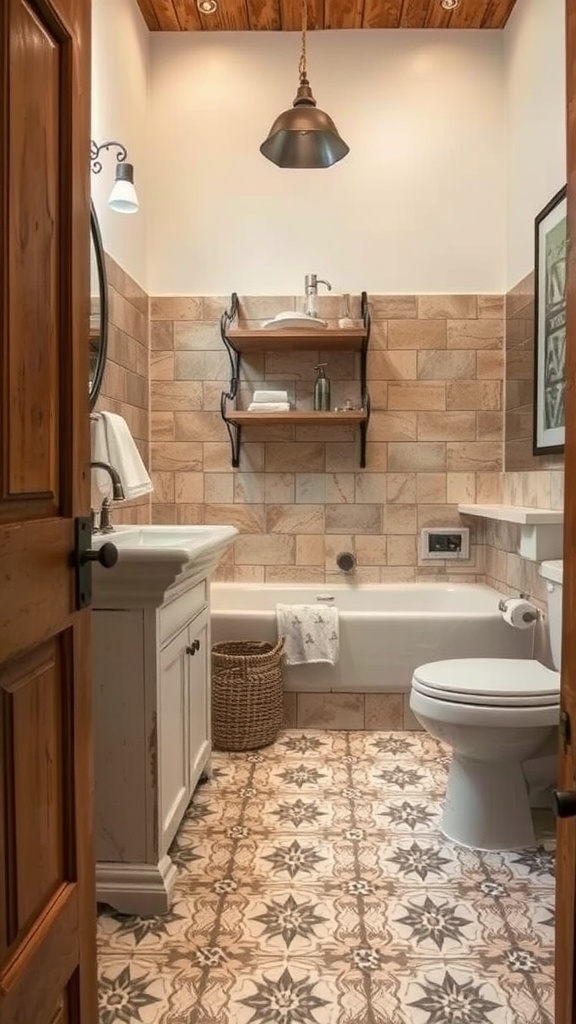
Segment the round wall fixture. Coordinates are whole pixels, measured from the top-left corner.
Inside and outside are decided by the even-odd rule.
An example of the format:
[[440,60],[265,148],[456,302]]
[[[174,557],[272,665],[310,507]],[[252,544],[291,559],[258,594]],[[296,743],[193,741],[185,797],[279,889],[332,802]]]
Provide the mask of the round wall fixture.
[[197,7],[200,12],[204,14],[209,14],[214,13],[217,9],[218,5],[216,0],[197,0]]

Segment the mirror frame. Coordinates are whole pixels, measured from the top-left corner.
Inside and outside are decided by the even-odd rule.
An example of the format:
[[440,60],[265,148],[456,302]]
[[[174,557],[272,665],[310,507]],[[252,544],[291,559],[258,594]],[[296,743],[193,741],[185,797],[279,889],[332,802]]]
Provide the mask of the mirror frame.
[[90,229],[91,239],[95,251],[100,293],[100,346],[94,376],[89,385],[89,405],[91,411],[97,400],[101,386],[106,362],[108,337],[108,301],[107,278],[105,264],[105,255],[97,215],[93,202],[91,200],[90,209]]

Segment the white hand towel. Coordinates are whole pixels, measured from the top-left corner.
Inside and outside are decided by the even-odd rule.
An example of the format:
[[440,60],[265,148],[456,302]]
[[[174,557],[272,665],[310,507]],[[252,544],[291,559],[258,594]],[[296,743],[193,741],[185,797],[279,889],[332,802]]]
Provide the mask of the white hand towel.
[[288,403],[288,392],[280,390],[256,390],[253,395],[253,403],[276,403],[280,402],[284,403]]
[[287,664],[320,663],[336,664],[339,656],[339,617],[337,608],[323,604],[313,605],[295,605],[277,604],[276,609],[278,636],[285,638],[284,656]]
[[[127,501],[153,491],[153,485],[126,422],[121,416],[108,412],[101,412],[98,419],[93,422],[92,440],[93,444],[92,455],[93,460],[100,460],[108,463],[118,471]],[[112,495],[112,487],[108,474],[101,470],[93,471],[97,489],[102,497]]]
[[252,402],[248,407],[248,411],[265,413],[266,412],[284,412],[290,410],[290,404],[288,403],[277,402],[277,403]]

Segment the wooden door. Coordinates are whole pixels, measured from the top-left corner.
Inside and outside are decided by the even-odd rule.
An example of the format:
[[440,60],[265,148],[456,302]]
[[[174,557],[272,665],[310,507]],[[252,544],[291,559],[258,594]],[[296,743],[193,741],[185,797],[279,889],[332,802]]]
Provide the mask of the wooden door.
[[[569,724],[568,732],[561,744],[559,776],[559,789],[568,793],[576,791],[576,469],[576,7],[573,0],[566,0],[567,31],[568,169],[568,236],[570,240],[568,254],[567,313],[567,346],[566,433],[565,461],[566,479],[564,545],[562,692],[562,708]],[[565,817],[558,820],[557,884],[556,899],[556,1024],[576,1024],[576,1002],[574,990],[575,965],[576,877],[576,817]]]
[[89,292],[89,0],[1,0],[0,5],[0,667],[0,1019],[3,1024],[96,1024],[94,867],[92,850],[89,613],[75,611],[74,566],[74,518],[89,509],[88,362]]

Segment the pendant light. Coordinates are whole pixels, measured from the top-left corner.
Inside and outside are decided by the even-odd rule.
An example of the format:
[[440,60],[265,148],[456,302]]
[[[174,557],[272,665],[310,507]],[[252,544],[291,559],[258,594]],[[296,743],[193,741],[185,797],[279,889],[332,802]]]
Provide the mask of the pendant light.
[[290,168],[324,168],[336,163],[348,154],[349,148],[340,135],[332,119],[323,111],[318,108],[307,77],[306,55],[307,1],[302,0],[302,39],[299,66],[299,86],[292,107],[282,112],[273,124],[267,138],[260,147],[260,152],[278,166]]

